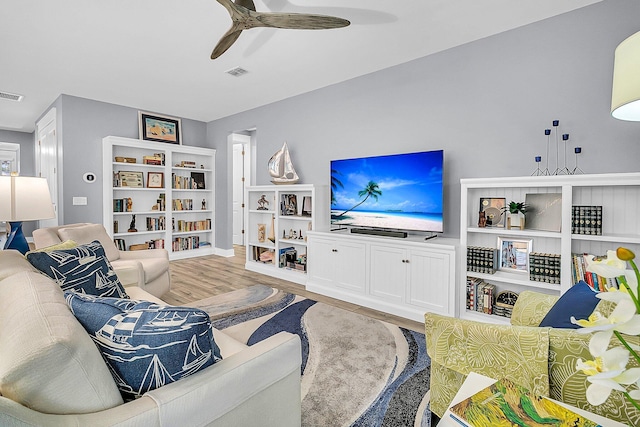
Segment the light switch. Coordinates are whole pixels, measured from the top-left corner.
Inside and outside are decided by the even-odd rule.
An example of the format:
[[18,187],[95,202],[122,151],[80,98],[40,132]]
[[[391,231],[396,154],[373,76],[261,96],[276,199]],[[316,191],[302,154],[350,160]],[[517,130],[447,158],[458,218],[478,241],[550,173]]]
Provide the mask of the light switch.
[[73,197],[73,205],[87,205],[87,197]]

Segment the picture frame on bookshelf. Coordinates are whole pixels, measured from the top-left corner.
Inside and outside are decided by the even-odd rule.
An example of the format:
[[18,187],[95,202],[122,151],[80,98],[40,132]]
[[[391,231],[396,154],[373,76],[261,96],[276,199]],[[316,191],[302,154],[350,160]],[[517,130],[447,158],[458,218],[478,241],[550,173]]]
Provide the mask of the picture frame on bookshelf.
[[532,247],[533,239],[515,239],[508,237],[498,236],[497,246],[499,250],[499,262],[498,269],[502,271],[523,273],[528,274],[529,270],[529,255],[532,251]]
[[304,216],[312,216],[312,197],[310,196],[305,196],[304,195],[303,200],[301,215]]
[[139,171],[119,171],[118,176],[122,187],[143,188],[144,184],[143,172]]
[[148,172],[147,175],[147,188],[164,188],[164,173],[162,172]]
[[143,140],[162,142],[182,145],[181,124],[181,119],[177,118],[140,111],[138,112],[139,124],[139,138]]
[[557,232],[561,232],[562,206],[562,193],[528,193],[525,197],[526,215],[526,228],[537,230]]
[[281,194],[281,215],[290,216],[297,215],[298,210],[297,203],[297,198],[296,194]]
[[505,219],[506,215],[504,212],[504,208],[506,205],[506,198],[500,198],[482,197],[480,200],[480,206],[479,213],[485,213],[486,227],[504,228],[506,223]]
[[202,189],[200,190],[206,189],[205,178],[205,173],[203,172],[191,172],[191,177],[194,182],[196,185],[196,189]]

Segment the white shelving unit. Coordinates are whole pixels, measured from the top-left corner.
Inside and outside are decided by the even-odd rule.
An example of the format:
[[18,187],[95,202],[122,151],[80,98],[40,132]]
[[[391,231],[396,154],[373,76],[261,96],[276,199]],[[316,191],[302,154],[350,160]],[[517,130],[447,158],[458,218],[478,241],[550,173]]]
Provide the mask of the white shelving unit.
[[[307,231],[312,230],[329,229],[329,191],[328,186],[319,186],[307,184],[297,184],[295,185],[273,185],[251,186],[246,189],[246,224],[245,228],[246,238],[246,269],[301,284],[306,284],[307,277],[306,268],[300,264],[292,266],[279,258],[287,248],[294,248],[297,258],[307,254]],[[281,206],[283,196],[295,195],[296,205],[295,213],[288,215],[283,214]],[[258,254],[265,251],[273,254],[273,262],[261,262]],[[266,209],[259,209],[258,201],[263,197],[267,200]],[[261,223],[264,227],[264,239],[260,241],[258,228]],[[310,214],[303,213],[303,209],[309,206],[304,206],[305,198],[310,205]],[[274,240],[269,240],[269,234],[273,234]],[[309,264],[314,261],[308,259]]]
[[[214,215],[214,180],[215,150],[202,148],[110,136],[103,139],[103,222],[106,229],[114,239],[124,239],[127,251],[133,245],[144,244],[151,241],[161,242],[169,252],[170,259],[178,259],[213,254],[215,250]],[[173,177],[190,178],[193,171],[204,175],[205,189],[182,188],[173,188]],[[116,186],[113,177],[119,172],[141,172],[143,177],[143,187]],[[149,173],[163,173],[162,188],[148,188]],[[143,156],[152,156],[161,153],[164,157],[164,165],[143,164]],[[147,217],[158,221],[164,216],[165,229],[155,230],[147,230]],[[128,200],[132,201],[131,211],[127,211],[125,202],[124,212],[115,212],[115,200]],[[132,215],[136,215],[136,232],[127,232],[132,219]],[[153,209],[161,197],[163,193],[165,210]],[[135,163],[114,161],[116,157],[135,158]],[[183,162],[195,162],[195,168],[181,166]],[[182,200],[184,209],[179,209],[179,204],[173,200]],[[187,230],[178,229],[182,224]],[[186,206],[188,200],[191,200],[190,206]]]
[[[640,222],[637,216],[640,206],[640,173],[568,175],[555,176],[466,179],[461,179],[461,215],[460,242],[462,251],[458,289],[459,313],[462,318],[507,324],[507,318],[466,310],[466,276],[477,277],[496,286],[496,291],[512,290],[518,293],[524,290],[530,290],[559,295],[565,292],[573,285],[572,272],[572,253],[584,254],[605,255],[607,250],[623,245],[637,253],[640,248]],[[561,255],[560,284],[553,284],[529,280],[529,272],[510,272],[498,269],[493,275],[467,271],[465,251],[468,246],[476,246],[497,248],[498,237],[518,239],[533,239],[532,251]],[[511,201],[524,202],[527,194],[558,193],[562,195],[561,212],[561,228],[560,232],[527,229],[525,220],[525,229],[478,228],[478,215],[480,208],[480,198],[505,198],[507,204]],[[574,206],[603,206],[602,223],[602,235],[572,234],[572,207]]]

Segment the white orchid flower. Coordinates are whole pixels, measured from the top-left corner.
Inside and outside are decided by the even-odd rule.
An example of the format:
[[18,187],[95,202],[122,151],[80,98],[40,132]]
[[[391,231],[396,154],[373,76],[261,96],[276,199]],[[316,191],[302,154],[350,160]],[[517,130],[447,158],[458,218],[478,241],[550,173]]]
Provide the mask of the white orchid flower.
[[625,369],[629,359],[629,353],[626,349],[619,347],[615,347],[607,350],[593,360],[585,361],[579,358],[575,367],[589,377],[586,379],[591,383],[587,389],[586,396],[590,404],[595,405],[599,405],[605,402],[608,398],[612,390],[617,390],[623,392],[627,390],[620,384],[628,385],[640,381],[640,368]]
[[591,255],[586,256],[585,259],[587,266],[586,271],[595,273],[600,276],[607,278],[613,278],[625,275],[626,267],[626,262],[619,259],[616,254],[616,251],[612,250],[607,250],[607,256],[603,258],[596,258]]

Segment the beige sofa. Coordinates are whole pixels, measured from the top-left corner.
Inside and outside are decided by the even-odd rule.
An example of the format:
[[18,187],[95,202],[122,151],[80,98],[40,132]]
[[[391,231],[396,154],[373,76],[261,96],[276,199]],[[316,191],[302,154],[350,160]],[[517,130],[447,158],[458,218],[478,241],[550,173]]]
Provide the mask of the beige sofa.
[[[124,403],[113,379],[96,346],[67,306],[61,290],[54,281],[36,271],[18,251],[6,250],[0,252],[0,426],[113,426],[299,426],[301,421],[300,389],[301,344],[298,336],[282,332],[250,347],[214,329],[214,336],[223,356],[222,360],[200,372],[146,393],[139,399]],[[132,299],[163,302],[138,287],[128,287],[127,291]]]
[[137,286],[156,297],[160,297],[170,290],[170,278],[168,252],[164,249],[157,249],[133,251],[119,251],[102,224],[82,223],[72,224],[38,229],[33,232],[34,245],[38,249],[57,244],[66,240],[72,240],[79,244],[85,244],[98,239],[104,248],[107,257],[123,286]]

